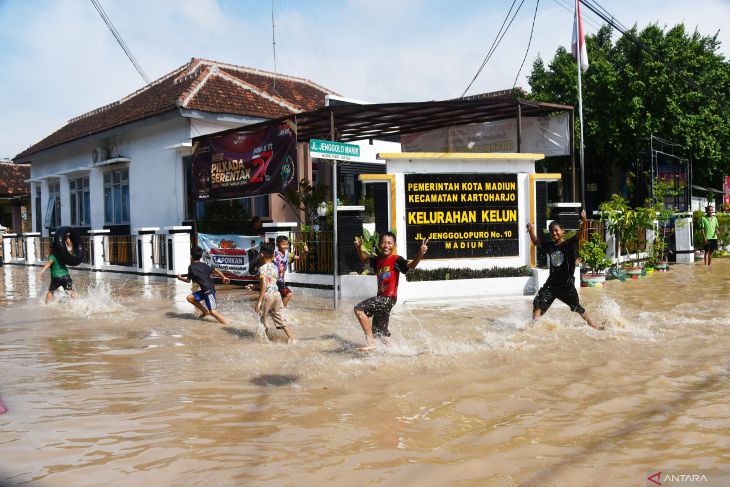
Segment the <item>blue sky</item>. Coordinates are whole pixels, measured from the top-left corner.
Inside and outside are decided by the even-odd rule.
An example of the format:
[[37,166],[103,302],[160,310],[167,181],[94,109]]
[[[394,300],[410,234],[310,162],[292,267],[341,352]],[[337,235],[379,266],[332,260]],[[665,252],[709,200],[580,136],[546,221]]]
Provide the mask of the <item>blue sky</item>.
[[[408,0],[274,0],[277,72],[308,78],[345,96],[375,102],[432,100],[459,97],[478,69],[512,1]],[[0,157],[11,157],[65,124],[68,119],[121,98],[144,84],[88,0],[0,0]],[[156,79],[188,61],[193,56],[274,71],[272,40],[272,0],[99,0],[150,79]],[[730,24],[730,0],[601,1],[622,24],[643,27],[653,22],[666,27],[681,22],[707,36],[720,30],[723,53],[730,59],[730,34],[720,29]],[[505,38],[469,93],[511,88],[526,48],[536,0],[526,0]],[[572,26],[571,0],[540,0],[532,45],[517,85],[529,89],[525,79],[537,54],[549,60],[559,45],[570,46]],[[600,21],[585,9],[585,31],[593,34]]]

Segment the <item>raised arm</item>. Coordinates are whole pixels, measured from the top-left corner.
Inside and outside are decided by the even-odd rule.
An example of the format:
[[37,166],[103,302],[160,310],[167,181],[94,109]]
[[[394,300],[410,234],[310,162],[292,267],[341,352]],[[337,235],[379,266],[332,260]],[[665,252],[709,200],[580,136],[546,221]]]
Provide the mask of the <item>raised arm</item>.
[[428,251],[428,243],[429,239],[427,238],[422,241],[422,244],[416,257],[412,260],[408,262],[408,269],[412,269],[416,267],[422,258]]
[[355,240],[355,246],[358,253],[359,258],[362,263],[366,263],[368,262],[370,257],[369,256],[362,248],[362,241],[360,237],[356,237]]
[[526,226],[531,242],[537,247],[539,246],[540,242],[536,234],[534,223],[528,222]]

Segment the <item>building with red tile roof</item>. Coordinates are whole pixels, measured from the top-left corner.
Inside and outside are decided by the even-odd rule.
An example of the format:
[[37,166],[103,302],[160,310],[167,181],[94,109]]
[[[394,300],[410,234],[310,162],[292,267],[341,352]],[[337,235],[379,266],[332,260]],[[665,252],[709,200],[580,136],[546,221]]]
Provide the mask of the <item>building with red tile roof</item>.
[[[193,137],[324,107],[328,96],[336,93],[309,80],[205,59],[194,58],[189,62],[124,98],[69,120],[64,126],[43,138],[14,157],[14,162],[31,164],[30,191],[36,216],[32,228],[45,234],[62,224],[91,229],[108,228],[114,233],[136,233],[136,228],[174,226],[192,219],[189,173]],[[248,202],[247,212],[264,217],[273,217],[281,205],[273,205],[269,194]]]

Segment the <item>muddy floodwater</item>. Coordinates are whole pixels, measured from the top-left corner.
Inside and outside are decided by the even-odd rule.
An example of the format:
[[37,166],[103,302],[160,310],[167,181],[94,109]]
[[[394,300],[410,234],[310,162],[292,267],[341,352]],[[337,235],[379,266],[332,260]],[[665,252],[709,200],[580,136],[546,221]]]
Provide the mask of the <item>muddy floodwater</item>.
[[398,305],[391,317],[392,344],[367,355],[355,350],[365,340],[348,301],[332,312],[330,299],[295,295],[286,313],[300,344],[264,343],[256,334],[255,295],[237,287],[219,286],[219,309],[231,322],[226,326],[196,318],[185,298],[191,287],[173,280],[105,273],[71,272],[80,296],[71,302],[61,290],[52,305],[41,304],[50,278],[37,279],[37,269],[10,265],[0,269],[0,396],[9,410],[0,416],[0,485],[69,486],[385,485],[400,486],[614,486],[645,485],[654,471],[705,474],[709,485],[730,485],[730,259],[715,259],[711,272],[700,266],[673,266],[669,273],[580,292],[584,306],[607,330],[592,330],[558,301],[542,320],[530,327],[531,298]]

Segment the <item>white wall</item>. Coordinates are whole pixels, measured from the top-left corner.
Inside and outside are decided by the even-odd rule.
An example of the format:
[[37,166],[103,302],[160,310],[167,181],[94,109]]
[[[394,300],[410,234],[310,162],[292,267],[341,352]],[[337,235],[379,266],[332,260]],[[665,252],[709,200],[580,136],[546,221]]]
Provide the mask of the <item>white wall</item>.
[[91,211],[91,229],[102,229],[104,223],[103,175],[105,171],[121,168],[126,164],[93,166],[91,152],[97,146],[108,146],[113,148],[113,156],[124,156],[132,161],[128,163],[130,182],[130,227],[133,233],[135,228],[155,226],[161,227],[180,224],[184,217],[184,190],[182,170],[182,156],[176,151],[164,147],[188,141],[188,121],[174,113],[151,118],[53,148],[31,156],[31,179],[40,181],[42,191],[41,214],[44,219],[48,198],[48,177],[58,177],[61,182],[61,205],[62,225],[70,225],[70,213],[68,183],[69,178],[88,176],[90,185]]

